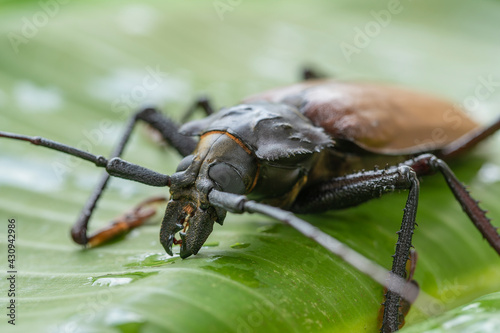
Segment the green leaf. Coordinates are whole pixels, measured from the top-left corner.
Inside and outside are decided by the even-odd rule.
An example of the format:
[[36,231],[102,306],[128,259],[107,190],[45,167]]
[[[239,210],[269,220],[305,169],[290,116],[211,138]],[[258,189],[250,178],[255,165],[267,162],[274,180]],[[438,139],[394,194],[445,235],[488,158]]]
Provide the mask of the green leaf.
[[[498,63],[499,2],[490,1],[404,1],[363,46],[359,34],[390,9],[386,3],[323,0],[311,2],[246,1],[134,2],[11,2],[0,5],[0,122],[0,130],[41,136],[108,156],[130,114],[143,104],[155,104],[177,121],[194,98],[203,92],[213,97],[216,106],[231,105],[247,95],[297,81],[300,67],[308,63],[343,80],[368,80],[394,83],[444,96],[469,107],[471,116],[484,124],[498,115],[500,70]],[[383,298],[382,287],[287,226],[258,215],[228,215],[223,227],[217,225],[203,250],[186,260],[166,255],[158,240],[161,211],[152,222],[109,246],[84,250],[72,243],[68,232],[102,171],[85,162],[76,161],[61,154],[23,143],[0,139],[0,259],[2,272],[7,272],[7,219],[16,219],[16,326],[7,323],[10,281],[0,279],[0,305],[4,309],[0,326],[1,332],[195,332],[312,331],[345,332],[376,331],[378,311]],[[463,214],[440,176],[423,180],[414,245],[420,255],[415,278],[423,291],[441,302],[437,305],[419,299],[408,316],[406,330],[435,328],[440,318],[426,320],[442,313],[443,323],[467,316],[493,323],[500,307],[498,300],[479,299],[481,314],[463,304],[500,289],[498,257]],[[407,193],[395,194],[346,210],[302,217],[376,262],[389,269]],[[458,177],[465,181],[498,227],[500,190],[499,179],[498,134],[474,153],[451,164]],[[114,179],[99,205],[90,229],[96,229],[149,196],[166,195],[166,190]],[[180,158],[170,147],[158,147],[145,127],[139,126],[123,158],[161,172],[173,173]],[[341,43],[356,47],[358,52],[346,56]]]
[[500,326],[500,293],[497,292],[481,297],[470,303],[449,311],[439,316],[426,321],[403,330],[406,333],[417,332],[419,333],[424,332],[441,333],[439,332],[474,333],[492,333],[497,332]]

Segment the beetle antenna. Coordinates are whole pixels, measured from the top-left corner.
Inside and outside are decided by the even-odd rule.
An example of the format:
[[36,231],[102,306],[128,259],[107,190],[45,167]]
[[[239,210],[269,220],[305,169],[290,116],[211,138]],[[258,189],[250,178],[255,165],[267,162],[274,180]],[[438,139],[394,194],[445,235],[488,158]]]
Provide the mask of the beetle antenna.
[[432,311],[433,305],[442,304],[438,300],[420,291],[418,287],[412,283],[391,272],[359,253],[340,241],[322,231],[318,228],[303,220],[297,217],[292,213],[279,208],[259,203],[248,199],[244,196],[213,190],[209,193],[209,200],[211,204],[217,206],[234,213],[259,213],[276,219],[292,227],[307,237],[318,243],[332,253],[339,257],[362,273],[370,277],[378,283],[391,291],[396,293],[407,300],[415,300],[417,295],[420,293],[419,299],[423,300],[426,305],[420,307],[424,312],[428,313]]
[[0,137],[8,138],[22,141],[26,141],[38,146],[40,146],[59,151],[82,159],[94,163],[96,166],[105,168],[108,173],[113,176],[139,182],[147,185],[161,187],[166,186],[170,186],[171,181],[170,176],[156,172],[147,168],[131,163],[116,157],[109,160],[100,155],[95,155],[79,149],[60,143],[40,137],[33,137],[12,133],[0,131]]

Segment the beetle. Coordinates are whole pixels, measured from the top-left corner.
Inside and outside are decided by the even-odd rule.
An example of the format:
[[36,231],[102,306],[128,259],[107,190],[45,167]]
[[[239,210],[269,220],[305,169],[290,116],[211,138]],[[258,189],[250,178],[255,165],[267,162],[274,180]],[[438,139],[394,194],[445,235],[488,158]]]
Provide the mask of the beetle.
[[[170,186],[170,196],[160,230],[160,241],[167,253],[173,255],[172,246],[180,243],[180,257],[185,258],[197,254],[212,231],[214,223],[223,224],[227,211],[236,213],[255,212],[273,217],[292,226],[365,273],[370,275],[388,289],[383,309],[382,332],[398,331],[402,321],[401,304],[411,301],[419,290],[406,280],[406,265],[409,260],[418,202],[420,176],[441,173],[465,212],[493,248],[500,254],[500,236],[484,213],[444,161],[466,152],[500,128],[500,119],[484,129],[446,100],[393,86],[369,83],[353,83],[321,78],[309,71],[304,82],[268,91],[245,98],[240,104],[215,112],[207,99],[199,99],[187,114],[199,107],[203,108],[208,116],[179,126],[154,108],[146,108],[133,115],[110,159],[95,155],[43,138],[0,132],[0,137],[26,141],[60,151],[92,162],[106,170],[70,232],[75,243],[87,246],[97,246],[140,225],[154,213],[147,206],[164,198],[154,198],[143,203],[110,226],[87,236],[87,227],[94,208],[110,177],[114,176],[140,182],[150,186]],[[331,237],[291,214],[317,212],[354,206],[395,190],[409,190],[390,274],[361,259],[359,255]],[[172,175],[165,175],[125,161],[120,158],[137,121],[144,121],[160,133],[162,137],[184,157]],[[378,169],[378,164],[388,164],[386,168]],[[352,172],[354,168],[368,171]],[[436,128],[440,134],[436,140]]]

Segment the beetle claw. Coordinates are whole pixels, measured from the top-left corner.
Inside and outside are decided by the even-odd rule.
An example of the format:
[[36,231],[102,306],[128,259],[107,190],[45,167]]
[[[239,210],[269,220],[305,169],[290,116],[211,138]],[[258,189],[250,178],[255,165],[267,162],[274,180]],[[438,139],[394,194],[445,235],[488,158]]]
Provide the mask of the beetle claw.
[[192,255],[192,252],[188,250],[187,246],[186,237],[186,233],[184,232],[180,232],[179,234],[181,239],[181,243],[180,256],[184,259]]
[[169,255],[172,256],[173,256],[172,246],[173,246],[174,241],[175,237],[173,233],[172,235],[169,235],[167,239],[165,245],[164,243],[164,248]]
[[[175,234],[179,231],[183,229],[183,225],[176,222],[179,216],[179,213],[169,209],[168,205],[167,208],[160,232],[160,241],[165,250],[169,255],[173,256],[172,246],[176,243]],[[175,218],[173,219],[167,219],[167,215]]]

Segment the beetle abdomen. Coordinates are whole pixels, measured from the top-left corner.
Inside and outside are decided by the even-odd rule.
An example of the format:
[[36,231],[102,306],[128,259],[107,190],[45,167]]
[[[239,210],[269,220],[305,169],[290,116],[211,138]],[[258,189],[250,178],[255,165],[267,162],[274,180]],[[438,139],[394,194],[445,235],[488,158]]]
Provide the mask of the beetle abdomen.
[[349,140],[367,151],[381,154],[404,155],[440,149],[465,134],[477,128],[477,124],[458,108],[448,101],[421,93],[391,86],[363,83],[350,83],[331,80],[314,80],[268,91],[248,98],[243,102],[251,102],[260,100],[285,103],[295,106],[317,126],[321,127],[335,139]]

